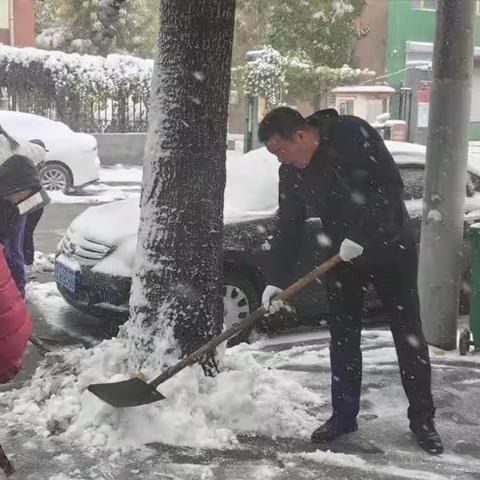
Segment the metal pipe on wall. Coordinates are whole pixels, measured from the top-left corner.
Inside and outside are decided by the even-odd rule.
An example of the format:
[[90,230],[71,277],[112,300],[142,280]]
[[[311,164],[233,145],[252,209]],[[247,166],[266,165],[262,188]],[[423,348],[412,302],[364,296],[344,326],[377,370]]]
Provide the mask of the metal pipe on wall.
[[15,31],[14,4],[14,0],[9,0],[9,34],[10,46],[14,46],[15,44]]

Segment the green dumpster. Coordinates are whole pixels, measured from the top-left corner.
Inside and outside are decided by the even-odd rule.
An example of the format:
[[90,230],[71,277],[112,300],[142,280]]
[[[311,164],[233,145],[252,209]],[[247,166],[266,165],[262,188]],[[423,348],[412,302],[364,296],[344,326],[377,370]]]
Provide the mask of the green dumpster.
[[471,265],[470,288],[470,317],[469,321],[470,329],[465,329],[460,333],[459,340],[459,351],[461,355],[466,355],[471,346],[480,351],[480,223],[476,223],[470,226],[469,233],[471,241]]

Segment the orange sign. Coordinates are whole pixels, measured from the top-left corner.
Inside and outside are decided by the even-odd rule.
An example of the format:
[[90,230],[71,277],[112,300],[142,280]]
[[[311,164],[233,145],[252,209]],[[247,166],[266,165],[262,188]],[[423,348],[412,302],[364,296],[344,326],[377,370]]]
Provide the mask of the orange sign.
[[420,103],[430,103],[431,97],[431,92],[432,88],[431,81],[421,81],[420,84],[419,88],[417,92],[417,102]]

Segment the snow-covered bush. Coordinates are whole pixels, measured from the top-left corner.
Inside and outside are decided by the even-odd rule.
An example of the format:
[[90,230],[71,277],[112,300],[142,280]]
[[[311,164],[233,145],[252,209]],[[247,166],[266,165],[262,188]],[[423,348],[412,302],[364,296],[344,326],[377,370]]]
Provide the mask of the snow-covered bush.
[[[153,66],[153,60],[124,55],[113,54],[106,57],[37,49],[0,46],[0,88],[5,89],[8,97],[16,103],[15,108],[61,120],[73,128],[85,131],[146,131]],[[285,57],[268,45],[253,55],[254,59],[245,66],[234,70],[234,78],[241,83],[236,86],[248,95],[265,97],[268,106],[273,107],[282,103],[282,95],[286,93],[301,99],[304,92],[309,92],[310,99],[315,95],[325,95],[335,86],[357,83],[360,78],[371,76],[374,72],[351,68],[346,65],[340,68],[332,68],[324,66],[315,66],[304,57]],[[296,85],[296,90],[292,90],[291,85]]]
[[19,48],[4,46],[0,48],[0,87],[6,88],[8,95],[17,101],[17,108],[34,113],[45,114],[45,110],[53,110],[55,117],[65,121],[73,128],[82,126],[84,130],[103,129],[96,123],[105,124],[125,123],[137,103],[137,113],[143,106],[143,128],[146,122],[153,66],[153,60],[146,60],[135,57],[115,54],[105,57],[88,55],[68,54],[58,51],[50,51],[31,48]]
[[347,65],[338,68],[334,68],[322,65],[315,65],[304,56],[287,57],[285,61],[286,69],[285,80],[286,78],[286,88],[291,95],[301,98],[305,96],[305,92],[310,92],[310,94],[326,95],[334,87],[358,83],[360,79],[364,79],[375,76],[375,72],[367,69],[355,69]]
[[285,84],[285,60],[278,51],[267,45],[263,50],[259,52],[255,59],[249,62],[244,68],[244,91],[246,95],[256,96],[260,96],[264,97],[269,105],[276,105],[280,103],[281,99],[281,93]]
[[243,75],[244,92],[248,95],[258,95],[263,96],[270,107],[281,103],[283,93],[287,93],[299,98],[304,98],[307,91],[310,99],[317,94],[323,95],[336,86],[358,83],[359,79],[375,76],[375,72],[367,70],[354,69],[345,64],[340,68],[313,65],[304,54],[296,57],[288,56],[284,57],[269,45],[260,50],[249,53],[255,58],[242,69],[238,69]]

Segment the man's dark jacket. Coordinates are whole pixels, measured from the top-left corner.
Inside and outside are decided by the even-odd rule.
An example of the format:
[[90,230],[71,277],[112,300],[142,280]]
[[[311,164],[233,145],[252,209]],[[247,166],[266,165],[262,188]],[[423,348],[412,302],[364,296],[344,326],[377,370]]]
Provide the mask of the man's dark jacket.
[[[24,156],[16,154],[0,162],[0,198],[19,191],[29,191],[32,193],[40,192],[42,188],[38,173],[32,160]],[[24,261],[23,247],[24,235],[25,217],[21,216],[12,228],[8,237],[1,240],[5,248],[5,257],[17,287],[23,297],[25,294],[25,287],[26,283]]]
[[298,256],[305,219],[311,217],[321,218],[325,234],[331,239],[331,252],[338,252],[341,243],[346,237],[364,246],[364,259],[368,260],[382,253],[387,253],[393,244],[398,244],[407,247],[415,243],[409,217],[403,199],[403,184],[398,168],[378,132],[365,121],[355,116],[339,116],[335,110],[329,109],[320,111],[307,118],[308,123],[319,131],[320,143],[309,165],[304,170],[283,164],[279,168],[279,230],[272,246],[270,260],[266,268],[267,282],[284,288],[292,279],[292,270]]

